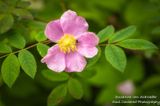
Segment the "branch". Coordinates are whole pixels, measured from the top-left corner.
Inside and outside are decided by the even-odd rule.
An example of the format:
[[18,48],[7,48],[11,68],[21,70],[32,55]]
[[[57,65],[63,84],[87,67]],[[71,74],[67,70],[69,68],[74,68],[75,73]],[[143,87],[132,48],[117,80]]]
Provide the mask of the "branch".
[[67,7],[64,1],[65,0],[60,0],[60,4],[61,8],[63,11],[63,12],[67,10]]
[[[24,49],[29,49],[34,47],[37,46],[38,43],[42,43],[47,44],[51,43],[50,40],[46,40],[46,41],[36,43],[25,48]],[[24,50],[22,49],[20,49],[20,50],[12,52],[13,53],[10,53],[0,56],[0,59],[5,57],[9,55],[10,54],[15,54],[21,51],[22,50]]]
[[[25,49],[29,49],[34,47],[37,46],[38,43],[48,44],[51,43],[50,40],[44,40],[46,41],[36,43],[25,48],[24,49]],[[0,56],[0,59],[5,57],[9,55],[10,54],[12,54],[10,53],[8,53],[7,54]],[[12,52],[13,55],[14,54],[18,53],[22,50],[24,50],[22,49]],[[97,46],[106,46],[108,44],[100,44]]]

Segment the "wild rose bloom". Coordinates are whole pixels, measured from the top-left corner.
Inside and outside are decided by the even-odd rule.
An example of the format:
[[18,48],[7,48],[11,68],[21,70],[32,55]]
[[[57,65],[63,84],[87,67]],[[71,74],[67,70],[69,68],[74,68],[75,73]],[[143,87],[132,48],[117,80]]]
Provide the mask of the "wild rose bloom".
[[128,95],[132,95],[134,92],[135,87],[134,86],[133,82],[129,80],[126,81],[121,83],[120,83],[117,88],[118,90],[118,92],[122,93],[120,94]]
[[79,16],[77,16],[76,12],[69,10],[62,15],[60,19],[54,20],[48,23],[45,30],[45,35],[48,36],[46,37],[57,44],[48,49],[48,53],[47,54],[41,61],[43,62],[41,63],[46,63],[48,68],[56,72],[61,72],[65,70],[65,71],[70,72],[80,72],[83,70],[87,63],[85,57],[87,58],[91,58],[95,56],[97,54],[98,50],[96,47],[99,41],[98,37],[94,34],[94,33],[86,31],[88,30],[88,24],[84,18]]

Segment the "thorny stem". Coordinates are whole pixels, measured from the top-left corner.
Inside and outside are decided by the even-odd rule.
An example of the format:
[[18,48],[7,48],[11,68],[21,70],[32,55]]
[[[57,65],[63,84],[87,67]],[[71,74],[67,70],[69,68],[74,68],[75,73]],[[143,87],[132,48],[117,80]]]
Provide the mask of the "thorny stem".
[[[46,41],[36,43],[25,48],[24,49],[29,49],[34,47],[37,46],[38,43],[48,44],[51,43],[50,40],[44,40]],[[10,54],[14,54],[18,53],[22,50],[24,50],[22,49],[15,51],[11,53],[8,53],[4,55],[0,56],[0,59],[5,57],[9,55]],[[106,46],[108,44],[100,44],[97,46]]]

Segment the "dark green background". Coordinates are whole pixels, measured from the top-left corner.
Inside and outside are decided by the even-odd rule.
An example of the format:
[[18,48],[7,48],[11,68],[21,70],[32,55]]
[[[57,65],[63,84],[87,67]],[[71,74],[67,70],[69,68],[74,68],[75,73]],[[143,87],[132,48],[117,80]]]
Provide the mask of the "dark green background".
[[[46,23],[52,20],[59,18],[64,11],[70,9],[77,12],[80,15],[86,18],[86,19],[89,24],[89,30],[96,33],[108,25],[113,25],[117,31],[118,30],[133,24],[137,27],[137,31],[133,37],[138,38],[147,39],[155,44],[160,48],[160,0],[24,0],[28,3],[23,3],[22,0],[0,0],[0,20],[2,15],[7,14],[14,16],[14,21],[13,25],[6,25],[5,19],[0,21],[0,42],[8,42],[4,39],[15,34],[13,33],[20,33],[26,40],[27,46],[35,43],[35,36],[44,30]],[[118,84],[124,81],[129,80],[133,81],[136,89],[135,91],[135,95],[155,95],[160,96],[160,55],[158,51],[147,51],[143,52],[139,51],[133,51],[125,50],[128,59],[126,71],[122,73],[116,70],[105,60],[104,55],[104,49],[102,46],[102,53],[101,57],[97,63],[93,65],[90,73],[89,78],[84,78],[80,80],[85,86],[85,94],[82,100],[77,100],[74,99],[68,95],[64,101],[59,105],[61,106],[108,106],[111,102],[115,95],[119,95],[116,88]],[[50,81],[44,78],[41,73],[42,69],[46,66],[40,63],[41,56],[37,53],[36,48],[29,49],[34,55],[37,61],[38,67],[38,71],[34,80],[29,77],[21,71],[21,74],[12,88],[8,88],[3,82],[0,75],[0,106],[46,106],[47,102],[47,98],[52,89],[60,83]],[[16,14],[13,8],[22,8],[23,12]],[[4,59],[0,59],[1,64]],[[133,104],[131,104],[124,104],[128,106]],[[158,99],[160,101],[159,96]]]

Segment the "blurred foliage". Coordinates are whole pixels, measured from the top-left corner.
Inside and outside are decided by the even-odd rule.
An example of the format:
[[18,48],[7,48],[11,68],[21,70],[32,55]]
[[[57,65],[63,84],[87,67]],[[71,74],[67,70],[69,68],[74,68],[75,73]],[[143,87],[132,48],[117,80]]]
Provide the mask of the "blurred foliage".
[[[59,18],[64,11],[68,9],[74,10],[80,15],[86,18],[89,25],[89,30],[97,33],[102,43],[111,37],[103,35],[103,33],[109,33],[106,35],[116,35],[118,30],[131,25],[135,25],[137,29],[133,36],[135,38],[140,38],[149,40],[160,47],[160,0],[0,0],[0,66],[1,70],[0,77],[0,106],[46,106],[48,100],[48,106],[56,105],[60,102],[60,106],[106,106],[111,105],[112,101],[116,95],[124,95],[118,92],[117,86],[121,83],[127,80],[131,80],[135,87],[135,93],[132,95],[153,95],[160,96],[160,66],[159,68],[160,60],[160,55],[159,51],[147,50],[144,53],[140,51],[132,51],[124,48],[128,63],[121,62],[123,73],[118,71],[113,67],[118,67],[108,63],[105,58],[105,48],[100,46],[98,55],[93,58],[88,60],[88,66],[82,73],[65,73],[57,74],[47,69],[45,65],[40,62],[41,58],[46,54],[48,47],[54,44],[49,44],[43,32],[46,24],[51,20]],[[147,49],[145,48],[136,48],[134,44],[126,47],[125,40],[117,45],[124,47],[135,49]],[[125,56],[122,56],[108,61],[117,61]],[[136,42],[131,39],[126,40],[127,43]],[[10,76],[4,77],[5,73],[10,73]],[[5,81],[9,87],[15,82],[15,84],[10,88],[6,86]],[[24,50],[16,52],[26,47],[29,50]],[[15,54],[8,55],[7,53],[11,53],[14,52]],[[19,59],[20,64],[15,64]],[[8,58],[14,58],[10,62]],[[17,72],[19,76],[17,80],[16,79]],[[123,65],[127,65],[124,70]],[[6,64],[11,67],[5,67]],[[118,49],[114,49],[115,53]],[[108,25],[113,25],[111,26],[105,27]],[[112,38],[111,42],[115,40]],[[151,45],[147,43],[150,48]],[[20,65],[21,65],[21,69],[19,71]],[[114,47],[107,49],[113,49]],[[4,66],[1,66],[3,62]],[[19,70],[18,72],[15,69]],[[133,31],[134,27],[131,31]],[[114,34],[114,30],[116,30]]]

